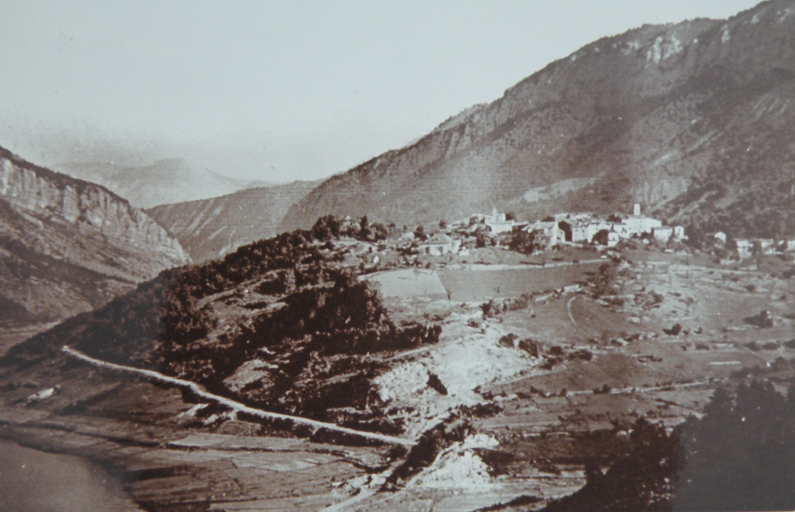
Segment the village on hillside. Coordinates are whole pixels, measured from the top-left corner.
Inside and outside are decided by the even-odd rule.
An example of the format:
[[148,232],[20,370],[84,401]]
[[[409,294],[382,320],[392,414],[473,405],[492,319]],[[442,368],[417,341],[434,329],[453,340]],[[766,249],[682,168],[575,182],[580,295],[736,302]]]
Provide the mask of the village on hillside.
[[[636,203],[631,207],[632,213],[616,213],[605,215],[590,213],[559,213],[535,220],[518,220],[514,214],[499,212],[495,207],[489,214],[473,214],[469,218],[448,222],[442,221],[436,226],[418,226],[414,229],[404,226],[402,230],[393,225],[386,227],[380,224],[368,222],[366,217],[358,220],[347,217],[339,221],[339,232],[360,234],[364,230],[372,235],[368,237],[372,244],[352,249],[362,260],[364,267],[373,270],[405,265],[429,267],[444,263],[465,263],[481,259],[483,255],[478,249],[501,248],[513,253],[541,256],[564,250],[609,250],[622,243],[653,245],[660,249],[683,249],[695,243],[682,225],[666,225],[663,221],[643,214],[640,205]],[[783,255],[795,251],[795,240],[751,239],[737,239],[722,231],[700,235],[699,248],[715,254],[719,259],[741,261],[755,255]],[[506,263],[500,260],[483,263]]]
[[[494,209],[491,214],[475,214],[467,221],[453,222],[446,231],[448,236],[438,236],[421,244],[421,252],[428,254],[443,254],[466,249],[467,245],[462,237],[483,232],[489,238],[491,245],[508,244],[506,234],[513,235],[525,234],[535,250],[548,250],[561,245],[574,244],[613,247],[623,240],[637,239],[647,243],[655,242],[663,245],[688,241],[688,234],[682,225],[667,226],[660,220],[644,215],[639,204],[634,203],[631,214],[615,213],[603,217],[592,213],[558,213],[535,221],[519,221],[511,213],[501,213]],[[795,239],[783,240],[760,238],[735,238],[723,231],[705,234],[703,244],[728,258],[745,259],[757,254],[778,255],[795,251]]]

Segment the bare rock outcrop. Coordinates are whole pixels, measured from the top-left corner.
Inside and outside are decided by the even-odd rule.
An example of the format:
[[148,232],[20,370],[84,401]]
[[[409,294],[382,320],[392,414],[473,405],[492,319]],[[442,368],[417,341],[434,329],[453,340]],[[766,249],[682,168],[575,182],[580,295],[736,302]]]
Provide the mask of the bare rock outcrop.
[[187,263],[189,258],[176,239],[143,212],[101,186],[73,178],[30,163],[0,147],[0,278],[4,284],[0,296],[3,307],[0,322],[13,324],[55,320],[96,307],[165,269]]

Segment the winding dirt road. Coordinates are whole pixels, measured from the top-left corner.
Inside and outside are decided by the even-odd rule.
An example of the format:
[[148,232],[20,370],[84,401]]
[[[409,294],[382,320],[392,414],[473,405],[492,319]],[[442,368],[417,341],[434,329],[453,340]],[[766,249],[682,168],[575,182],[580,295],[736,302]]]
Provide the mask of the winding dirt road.
[[139,375],[178,387],[189,390],[198,396],[225,406],[229,408],[236,413],[243,413],[261,418],[287,420],[297,424],[308,425],[317,429],[322,429],[370,439],[390,444],[396,444],[411,447],[415,445],[415,441],[376,433],[360,431],[344,427],[334,424],[301,417],[259,410],[235,401],[209,392],[197,383],[164,375],[158,372],[111,363],[93,358],[79,351],[67,346],[63,346],[62,351],[71,356],[98,367]]

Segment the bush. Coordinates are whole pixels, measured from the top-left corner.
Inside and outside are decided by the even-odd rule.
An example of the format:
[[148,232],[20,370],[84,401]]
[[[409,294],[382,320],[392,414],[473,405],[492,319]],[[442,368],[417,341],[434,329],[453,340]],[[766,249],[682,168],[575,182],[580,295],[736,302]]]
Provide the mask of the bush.
[[519,230],[512,234],[508,245],[511,250],[524,254],[531,254],[537,251],[544,249],[544,245],[542,242],[541,237],[536,231],[530,232]]
[[508,348],[515,348],[515,342],[518,338],[517,334],[510,333],[503,336],[498,340],[498,345]]

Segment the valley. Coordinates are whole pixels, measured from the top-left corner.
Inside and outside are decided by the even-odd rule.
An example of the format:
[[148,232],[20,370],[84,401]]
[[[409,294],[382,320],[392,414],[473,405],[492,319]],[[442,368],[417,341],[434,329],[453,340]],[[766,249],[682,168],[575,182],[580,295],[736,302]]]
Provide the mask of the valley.
[[[270,81],[250,80],[256,87],[234,111],[235,66],[254,63],[225,57],[225,114],[205,127],[193,102],[216,75],[203,68],[190,91],[175,79],[180,102],[165,97],[161,114],[178,133],[149,148],[131,140],[80,141],[63,153],[91,160],[47,169],[0,147],[0,441],[14,453],[53,464],[54,472],[39,479],[21,460],[13,481],[52,487],[72,476],[121,509],[152,512],[277,511],[667,512],[673,510],[791,510],[795,505],[795,45],[795,0],[767,0],[726,20],[699,18],[666,25],[644,25],[588,44],[509,87],[498,100],[464,109],[419,138],[325,179],[278,184],[227,178],[209,170],[209,161],[241,176],[255,176],[232,162],[247,162],[280,176],[304,165],[305,177],[333,143],[314,118],[277,96],[258,104]],[[385,122],[358,118],[352,103],[343,126],[350,140],[334,149],[344,155]],[[201,138],[178,144],[189,132],[165,106],[188,105]],[[296,148],[294,163],[264,162],[287,148]],[[59,153],[43,134],[37,151],[48,160]],[[145,163],[149,157],[192,148],[197,153]],[[37,494],[11,484],[20,504]],[[316,69],[309,83],[327,84]],[[235,118],[232,133],[219,123]]]
[[[418,242],[400,243],[400,234],[377,237],[388,227],[324,218],[309,232],[293,233],[245,247],[218,263],[172,275],[163,291],[176,298],[187,289],[194,320],[206,326],[199,336],[184,330],[184,345],[170,345],[155,326],[151,336],[115,323],[126,315],[135,326],[148,324],[147,304],[161,292],[150,284],[100,310],[77,317],[12,349],[2,361],[1,434],[28,446],[90,458],[111,465],[134,500],[146,510],[421,510],[538,510],[583,486],[587,464],[609,465],[628,451],[628,436],[639,417],[670,429],[703,414],[715,389],[738,386],[750,377],[763,378],[784,389],[793,382],[795,349],[790,308],[792,259],[783,255],[721,260],[681,244],[672,246],[636,239],[612,248],[574,244],[524,256],[497,244],[440,256],[423,255]],[[201,283],[204,275],[216,275],[218,283],[184,289],[185,283]],[[755,324],[758,312],[766,310],[772,325]],[[433,282],[450,292],[438,294]],[[283,247],[292,258],[279,259]]]
[[199,262],[222,257],[245,244],[277,235],[279,223],[291,205],[311,191],[319,183],[315,182],[296,182],[288,184],[265,187],[256,187],[208,199],[160,205],[146,211],[157,222],[176,237],[194,261]]

